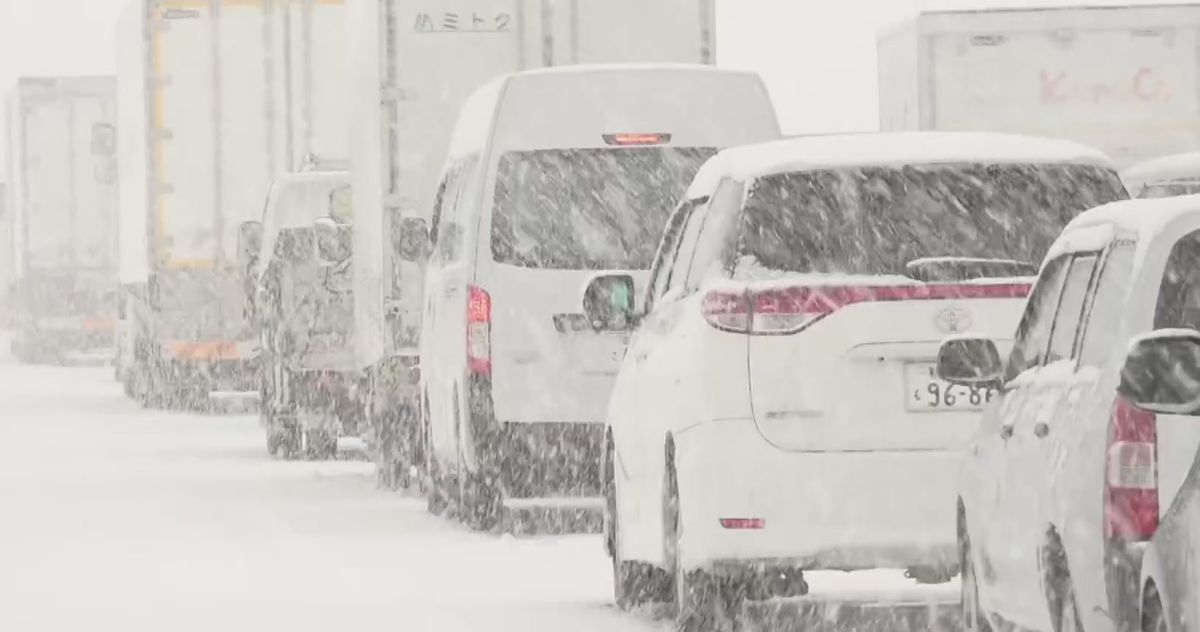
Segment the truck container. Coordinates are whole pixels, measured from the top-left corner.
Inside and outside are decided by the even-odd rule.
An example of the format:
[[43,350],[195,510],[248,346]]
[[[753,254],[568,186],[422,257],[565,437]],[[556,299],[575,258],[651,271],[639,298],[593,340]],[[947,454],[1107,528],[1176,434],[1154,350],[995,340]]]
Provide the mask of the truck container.
[[8,212],[3,231],[11,238],[7,270],[12,286],[12,311],[16,321],[11,346],[16,356],[25,361],[69,361],[84,357],[103,360],[112,356],[117,284],[116,214],[115,83],[113,77],[48,77],[19,79],[8,101]]
[[351,166],[354,194],[354,245],[355,346],[357,363],[367,376],[368,442],[384,483],[404,484],[421,460],[418,401],[419,364],[418,341],[422,311],[422,263],[427,229],[448,147],[461,106],[479,86],[503,74],[532,68],[587,63],[668,62],[713,64],[715,57],[714,0],[579,0],[572,2],[541,0],[364,0],[351,3],[347,26],[355,36],[350,40]]
[[1070,139],[1102,149],[1124,168],[1153,157],[1193,150],[1200,144],[1200,4],[1086,7],[925,12],[903,26],[882,35],[878,40],[880,125],[883,130],[1001,131]]
[[239,229],[243,221],[260,219],[269,187],[277,175],[296,170],[320,156],[345,156],[347,118],[344,108],[345,31],[340,0],[132,0],[118,24],[118,80],[122,159],[120,216],[122,307],[120,362],[127,391],[145,402],[206,405],[214,395],[251,396],[258,394],[257,343],[250,317],[246,251],[238,247]]

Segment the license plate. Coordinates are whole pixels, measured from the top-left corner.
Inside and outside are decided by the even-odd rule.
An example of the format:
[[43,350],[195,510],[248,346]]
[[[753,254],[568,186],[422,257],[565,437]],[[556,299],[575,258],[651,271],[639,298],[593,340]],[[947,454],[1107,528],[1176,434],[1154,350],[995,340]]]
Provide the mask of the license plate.
[[905,401],[906,409],[911,412],[930,412],[964,410],[981,410],[995,396],[996,390],[987,388],[953,385],[938,378],[933,364],[907,364],[905,368],[906,396]]

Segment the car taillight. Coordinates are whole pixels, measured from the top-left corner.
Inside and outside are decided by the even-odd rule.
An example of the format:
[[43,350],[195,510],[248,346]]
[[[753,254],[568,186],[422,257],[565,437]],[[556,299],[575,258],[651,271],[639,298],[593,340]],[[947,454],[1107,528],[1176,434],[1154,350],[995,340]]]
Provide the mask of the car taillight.
[[736,333],[750,333],[758,335],[796,334],[839,309],[856,303],[931,300],[1025,298],[1031,289],[1029,283],[1004,283],[1000,284],[930,284],[883,286],[829,286],[789,287],[747,291],[729,290],[714,290],[704,296],[701,313],[714,328]]
[[483,289],[473,286],[468,286],[467,318],[467,352],[468,368],[473,374],[491,374],[490,339],[491,311],[491,302],[490,295]]
[[1129,541],[1144,541],[1152,537],[1159,524],[1159,506],[1157,460],[1157,420],[1154,413],[1140,409],[1122,395],[1117,397],[1110,422],[1106,465],[1105,514],[1105,535],[1110,539]]

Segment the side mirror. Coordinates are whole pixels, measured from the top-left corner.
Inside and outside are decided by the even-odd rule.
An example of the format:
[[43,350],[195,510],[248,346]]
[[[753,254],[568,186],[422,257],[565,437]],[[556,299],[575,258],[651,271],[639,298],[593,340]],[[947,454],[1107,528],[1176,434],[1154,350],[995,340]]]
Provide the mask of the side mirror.
[[995,343],[991,339],[962,336],[955,336],[944,340],[939,349],[936,368],[938,377],[948,383],[972,387],[984,387],[997,388],[1002,385],[1004,366]]
[[395,250],[403,261],[418,262],[425,261],[429,256],[431,249],[430,233],[428,224],[423,218],[402,218],[397,226],[393,224]]
[[352,241],[351,227],[340,223],[331,218],[327,217],[318,219],[314,224],[317,242],[318,255],[323,262],[329,264],[341,264],[351,257]]
[[631,329],[636,325],[636,318],[634,300],[635,290],[633,277],[626,275],[602,275],[592,278],[585,290],[583,300],[583,311],[592,327],[595,331],[608,330],[621,331]]
[[1121,374],[1120,392],[1137,407],[1154,413],[1189,415],[1200,413],[1200,332],[1184,329],[1170,329],[1157,331],[1132,339]]
[[247,221],[239,224],[237,241],[238,263],[244,268],[251,267],[257,259],[262,245],[263,231],[262,223],[258,221]]

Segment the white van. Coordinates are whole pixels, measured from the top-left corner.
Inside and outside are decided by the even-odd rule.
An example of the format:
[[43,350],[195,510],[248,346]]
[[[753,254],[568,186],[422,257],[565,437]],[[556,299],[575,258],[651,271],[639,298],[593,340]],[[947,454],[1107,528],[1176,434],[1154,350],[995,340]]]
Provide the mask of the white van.
[[431,229],[434,251],[427,269],[421,355],[430,510],[439,512],[450,496],[460,499],[460,517],[475,528],[493,528],[506,509],[600,509],[599,457],[606,404],[627,341],[625,335],[599,332],[578,309],[586,283],[598,271],[625,271],[643,284],[668,217],[699,167],[720,148],[779,138],[778,121],[765,87],[758,75],[699,66],[579,66],[507,75],[482,87],[463,106],[438,192]]

